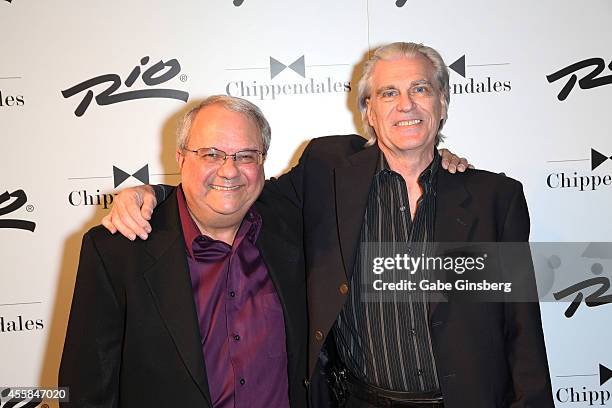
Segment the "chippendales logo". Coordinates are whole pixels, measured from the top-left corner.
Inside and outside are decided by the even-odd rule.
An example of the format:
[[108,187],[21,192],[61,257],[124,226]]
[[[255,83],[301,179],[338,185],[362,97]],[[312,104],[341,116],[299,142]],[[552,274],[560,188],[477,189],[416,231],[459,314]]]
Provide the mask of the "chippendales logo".
[[[149,63],[149,56],[145,56],[140,61],[140,65],[135,66],[123,82],[119,74],[104,74],[82,82],[61,92],[64,98],[69,98],[82,92],[86,92],[74,112],[77,117],[81,117],[85,113],[94,97],[94,92],[92,88],[102,84],[108,84],[107,88],[103,90],[95,96],[96,103],[100,106],[108,105],[131,100],[149,98],[168,98],[187,102],[189,96],[188,92],[174,89],[160,88],[118,91],[122,84],[127,88],[134,86],[140,77],[143,84],[139,83],[140,87],[153,87],[167,82],[181,73],[181,66],[177,59],[171,59],[167,61],[160,60],[149,67],[141,73],[143,67]],[[187,76],[183,74],[178,78],[182,82],[186,82]]]
[[[242,78],[230,81],[226,85],[226,94],[249,99],[268,100],[275,100],[281,97],[314,94],[347,93],[351,91],[350,81],[333,77],[328,72],[336,67],[349,67],[349,64],[307,64],[306,55],[301,55],[289,63],[285,63],[274,57],[268,56],[268,66],[255,68],[227,68],[226,71],[239,72],[249,76],[249,79]],[[311,75],[309,71],[321,72],[321,68],[327,72],[322,75]],[[263,71],[267,74],[262,75]]]
[[[133,166],[129,172],[114,165],[112,167],[112,174],[78,177],[69,177],[68,180],[79,180],[79,186],[71,191],[67,193],[68,202],[72,207],[89,206],[97,206],[105,209],[109,209],[117,193],[113,191],[125,183],[124,187],[128,187],[150,183],[150,176],[157,177],[151,183],[158,183],[165,180],[159,176],[180,176],[180,173],[150,173],[148,164],[146,164],[135,171]],[[112,180],[112,184],[102,185],[98,184],[100,179],[105,179]]]
[[[585,90],[607,85],[612,84],[612,75],[602,76],[598,76],[606,69],[606,64],[604,58],[590,58],[572,64],[553,73],[545,77],[550,84],[568,76],[567,81],[558,94],[557,99],[563,102],[569,95],[578,81],[579,89]],[[584,76],[579,80],[575,72],[588,67],[593,68],[589,71],[586,71]],[[608,70],[612,70],[612,59],[607,66]]]
[[[556,376],[559,378],[558,383],[569,378],[572,382],[572,386],[568,387],[563,386],[557,389],[554,393],[555,400],[560,404],[567,404],[577,406],[607,406],[612,396],[610,392],[602,387],[612,376],[612,370],[602,364],[599,364],[599,374],[593,373],[588,374],[584,373],[570,374],[565,374],[561,376]],[[590,377],[594,378],[598,377],[599,381],[599,388],[596,384],[590,384],[580,387],[576,385],[576,381],[580,380],[584,381],[583,377]]]
[[12,95],[7,93],[0,89],[0,108],[9,107],[18,107],[25,105],[24,95]]
[[[612,157],[611,152],[604,153],[591,147],[590,152],[590,158],[575,158],[560,160],[551,160],[547,163],[552,163],[571,164],[576,165],[576,163],[585,162],[589,162],[591,173],[586,170],[568,170],[549,173],[546,179],[546,184],[549,188],[583,192],[586,191],[593,191],[612,186]],[[596,168],[600,171],[595,172]]]
[[[109,193],[100,192],[105,188],[96,187],[95,191],[91,188],[81,188],[70,191],[68,195],[68,201],[70,205],[74,207],[83,206],[99,206],[104,209],[108,209],[112,203],[116,194],[111,192]],[[113,186],[115,189],[131,177],[143,184],[149,184],[149,170],[148,163],[133,173],[127,172],[113,165],[113,175],[89,177],[72,177],[68,180],[91,180],[104,178],[113,179]]]
[[35,230],[36,224],[31,221],[13,218],[7,218],[3,216],[17,211],[25,205],[25,209],[28,213],[34,211],[34,206],[30,204],[27,204],[27,198],[26,193],[20,189],[10,193],[6,191],[0,195],[0,229],[4,228],[9,229],[19,229],[32,232]]
[[[450,90],[453,95],[464,94],[499,93],[511,91],[511,80],[498,80],[488,73],[483,77],[482,70],[492,70],[489,67],[508,65],[510,63],[466,64],[466,56],[463,55],[447,67],[466,80],[452,81]],[[467,73],[466,68],[469,68],[469,76]]]

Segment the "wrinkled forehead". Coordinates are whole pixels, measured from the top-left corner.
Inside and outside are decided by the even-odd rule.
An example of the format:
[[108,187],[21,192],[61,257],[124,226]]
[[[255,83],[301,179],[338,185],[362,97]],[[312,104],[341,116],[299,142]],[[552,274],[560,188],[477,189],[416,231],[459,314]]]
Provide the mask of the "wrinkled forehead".
[[254,149],[258,150],[262,148],[262,143],[259,130],[254,120],[244,113],[234,111],[218,104],[214,104],[201,109],[196,115],[189,133],[189,141],[198,144],[198,147],[216,147],[231,152],[248,149]]
[[412,83],[417,83],[429,82],[433,86],[438,86],[435,82],[435,67],[429,59],[419,53],[412,56],[399,56],[378,60],[374,65],[370,80],[370,86],[386,86],[396,84],[406,85]]

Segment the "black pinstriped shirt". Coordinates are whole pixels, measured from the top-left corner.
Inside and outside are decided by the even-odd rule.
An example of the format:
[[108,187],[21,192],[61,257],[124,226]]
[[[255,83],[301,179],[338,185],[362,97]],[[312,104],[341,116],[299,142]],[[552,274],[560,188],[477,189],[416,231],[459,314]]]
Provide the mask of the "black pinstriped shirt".
[[[401,175],[389,169],[382,152],[378,170],[374,177],[369,195],[360,236],[360,249],[357,254],[351,279],[349,296],[334,326],[334,333],[340,358],[353,375],[365,382],[385,389],[408,392],[439,392],[439,386],[430,336],[426,292],[398,291],[376,295],[364,292],[364,287],[372,282],[372,257],[385,255],[377,253],[377,243],[408,243],[412,253],[430,255],[434,229],[436,195],[435,190],[437,173],[441,159],[436,149],[433,161],[421,174],[418,180],[422,190],[413,221],[411,217],[407,187]],[[398,271],[392,271],[385,281],[399,281],[402,276],[394,276]],[[418,270],[416,278],[421,274],[426,273]]]

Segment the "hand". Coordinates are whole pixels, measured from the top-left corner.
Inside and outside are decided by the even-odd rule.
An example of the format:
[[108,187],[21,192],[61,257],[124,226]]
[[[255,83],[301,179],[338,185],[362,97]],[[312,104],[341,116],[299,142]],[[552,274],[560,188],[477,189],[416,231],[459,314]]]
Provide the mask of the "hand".
[[468,163],[467,159],[461,158],[453,153],[447,149],[438,149],[442,159],[441,163],[443,168],[454,174],[456,171],[463,172],[468,168],[474,168],[474,166]]
[[146,185],[124,189],[114,199],[110,213],[103,218],[101,224],[113,234],[118,231],[127,238],[133,241],[137,236],[144,240],[148,239],[148,234],[152,229],[148,221],[151,217],[153,210],[157,204],[154,192],[151,186]]

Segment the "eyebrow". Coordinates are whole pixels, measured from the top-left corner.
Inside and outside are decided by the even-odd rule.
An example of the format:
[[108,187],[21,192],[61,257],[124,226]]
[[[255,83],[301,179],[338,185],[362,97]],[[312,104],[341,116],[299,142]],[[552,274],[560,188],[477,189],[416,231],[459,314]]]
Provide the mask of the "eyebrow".
[[376,95],[380,95],[384,92],[388,90],[394,90],[398,89],[397,87],[392,85],[387,85],[389,86],[384,86],[377,89],[376,91]]
[[[234,153],[238,152],[247,151],[260,151],[260,148],[258,147],[253,146],[251,147],[245,147],[235,151]],[[224,150],[213,146],[209,147],[204,147],[202,148],[214,149],[216,150],[225,152],[227,154]],[[263,151],[263,148],[261,148],[261,151]]]
[[[432,87],[434,87],[434,86],[431,81],[424,79],[420,79],[422,80],[416,80],[410,83],[409,87],[413,87],[419,85],[428,85]],[[376,95],[380,95],[384,92],[388,90],[395,90],[400,88],[394,85],[387,85],[381,87],[376,90]]]
[[433,84],[428,80],[423,79],[421,80],[414,81],[411,83],[411,87],[417,85],[429,85],[433,87]]

